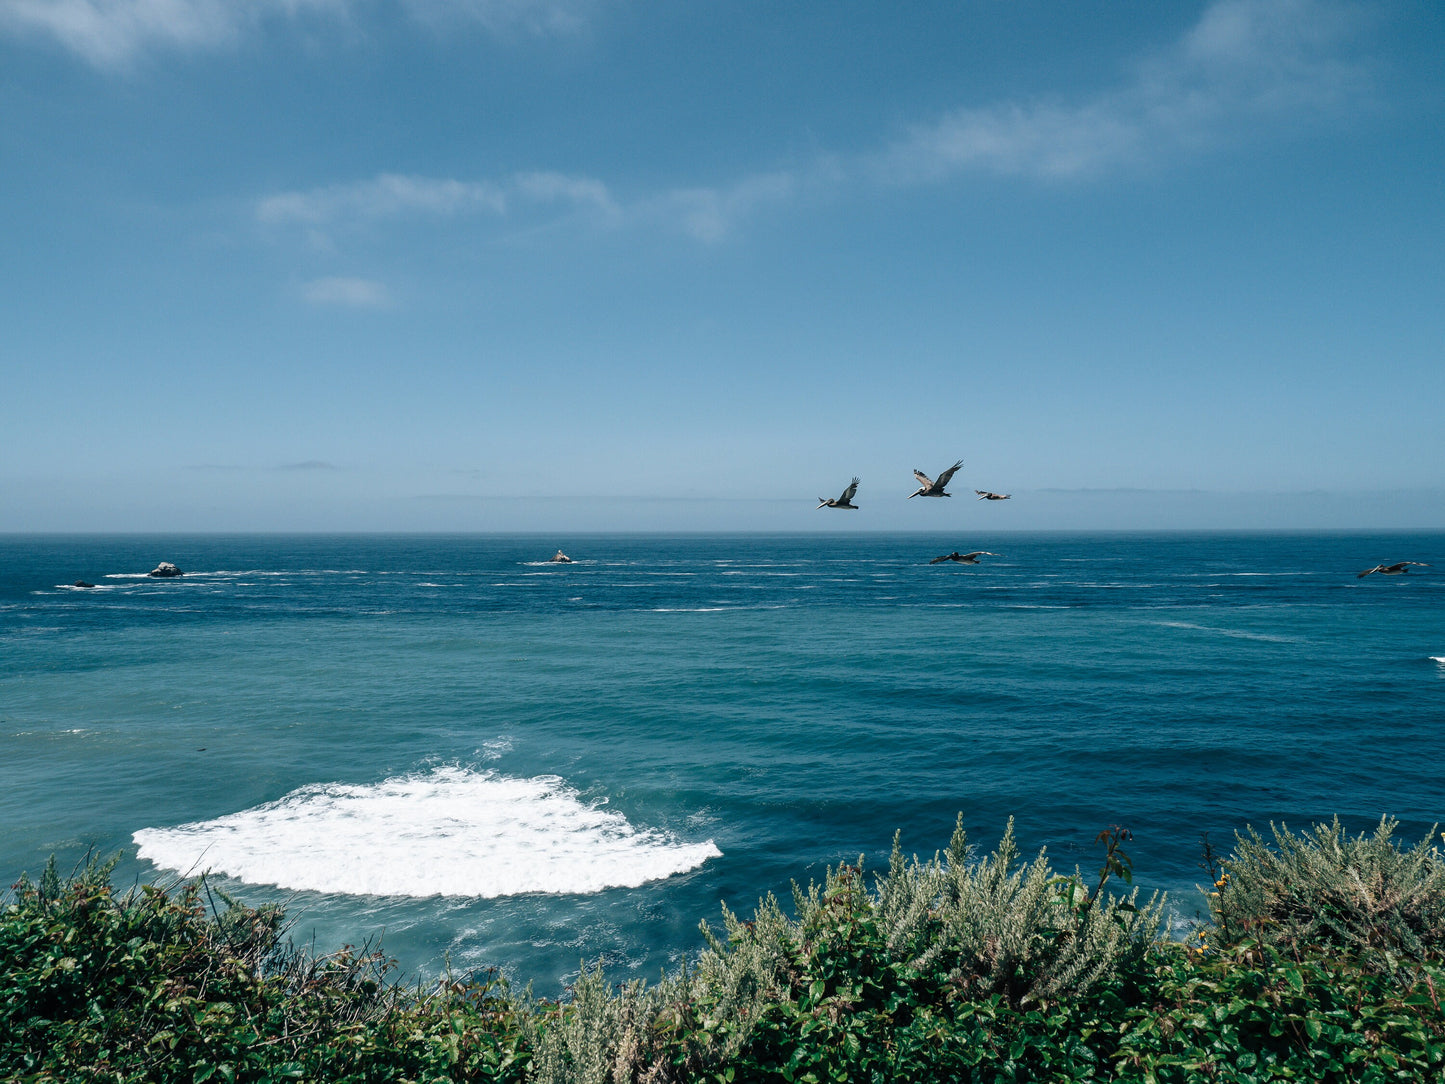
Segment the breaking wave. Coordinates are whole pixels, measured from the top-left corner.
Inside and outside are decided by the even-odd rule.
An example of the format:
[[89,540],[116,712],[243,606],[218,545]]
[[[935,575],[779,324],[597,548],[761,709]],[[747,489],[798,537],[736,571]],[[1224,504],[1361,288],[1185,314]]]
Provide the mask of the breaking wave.
[[689,844],[659,830],[635,828],[622,814],[587,803],[559,777],[514,778],[487,771],[445,767],[365,785],[330,783],[309,785],[264,805],[209,821],[134,832],[140,856],[161,868],[187,873],[210,870],[252,883],[328,893],[415,897],[442,896],[489,898],[527,893],[591,893],[617,887],[634,887],[696,868],[721,853],[711,840]]

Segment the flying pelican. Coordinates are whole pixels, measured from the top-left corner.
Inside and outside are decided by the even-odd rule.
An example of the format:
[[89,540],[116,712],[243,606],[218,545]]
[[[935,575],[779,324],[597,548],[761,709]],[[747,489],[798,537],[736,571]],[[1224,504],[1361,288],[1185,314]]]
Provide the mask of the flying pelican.
[[918,490],[909,495],[909,499],[916,496],[937,497],[947,497],[951,496],[944,488],[954,474],[962,465],[961,459],[941,474],[935,482],[916,468],[913,472],[920,485]]
[[1409,566],[1429,567],[1428,563],[1412,561],[1404,561],[1389,565],[1378,565],[1357,574],[1357,578],[1363,578],[1371,574],[1378,573],[1385,575],[1395,575],[1406,574]]
[[1011,498],[1011,494],[1000,494],[987,491],[975,490],[979,500],[1006,500]]
[[969,564],[977,564],[979,556],[1001,556],[989,551],[975,551],[965,554],[954,551],[948,554],[934,558],[928,563],[935,564],[947,561]]
[[837,499],[819,498],[820,504],[816,507],[820,509],[824,507],[857,510],[857,506],[851,503],[852,499],[856,494],[859,483],[859,479],[855,476],[849,485]]

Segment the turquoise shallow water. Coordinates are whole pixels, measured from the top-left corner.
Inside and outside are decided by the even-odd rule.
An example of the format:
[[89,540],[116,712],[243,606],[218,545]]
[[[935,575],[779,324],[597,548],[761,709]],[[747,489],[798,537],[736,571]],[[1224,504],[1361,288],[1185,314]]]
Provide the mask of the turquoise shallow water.
[[[957,536],[721,537],[6,537],[0,545],[0,876],[122,849],[121,880],[155,877],[168,868],[226,868],[226,887],[247,900],[289,898],[298,933],[325,947],[378,934],[410,972],[497,965],[551,993],[583,958],[604,958],[615,975],[654,975],[699,946],[695,923],[863,853],[880,863],[896,830],[920,853],[943,846],[960,809],[976,843],[992,844],[1012,814],[1025,850],[1046,845],[1058,865],[1097,867],[1093,836],[1110,823],[1129,826],[1138,883],[1170,890],[1183,917],[1193,914],[1200,833],[1219,843],[1244,824],[1340,817],[1361,830],[1389,812],[1417,839],[1445,810],[1445,534],[978,535],[966,544],[1000,553],[972,566],[926,562],[963,544]],[[1405,577],[1356,579],[1360,568],[1405,558],[1433,563]],[[161,559],[187,570],[179,581],[143,577]],[[560,543],[578,563],[542,564]]]

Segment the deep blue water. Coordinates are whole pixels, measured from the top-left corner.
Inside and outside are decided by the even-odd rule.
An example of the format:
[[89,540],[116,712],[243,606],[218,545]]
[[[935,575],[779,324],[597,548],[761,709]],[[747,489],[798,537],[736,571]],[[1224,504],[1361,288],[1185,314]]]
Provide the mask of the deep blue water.
[[[1445,814],[1445,533],[1398,534],[978,535],[966,547],[998,551],[975,566],[926,562],[961,545],[957,536],[487,537],[0,537],[0,877],[121,849],[120,882],[163,874],[137,852],[136,832],[162,864],[245,872],[221,882],[244,900],[289,899],[298,932],[325,947],[378,935],[411,973],[498,965],[547,994],[585,958],[605,958],[614,977],[651,976],[700,946],[695,924],[725,901],[736,911],[861,852],[881,863],[898,828],[909,851],[943,847],[959,810],[976,844],[992,845],[1012,814],[1025,851],[1046,845],[1059,866],[1098,868],[1094,836],[1111,823],[1130,827],[1137,882],[1170,891],[1181,916],[1194,914],[1200,834],[1225,845],[1238,827],[1339,817],[1358,830],[1391,813],[1412,840]],[[1432,562],[1406,576],[1355,578],[1361,568],[1404,559]],[[178,581],[141,576],[162,559],[187,571]],[[561,544],[578,563],[539,565]]]

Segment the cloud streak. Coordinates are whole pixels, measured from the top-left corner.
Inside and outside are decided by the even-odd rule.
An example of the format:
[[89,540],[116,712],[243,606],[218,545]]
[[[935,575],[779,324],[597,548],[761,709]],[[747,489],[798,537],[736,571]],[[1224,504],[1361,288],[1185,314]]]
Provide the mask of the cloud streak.
[[345,0],[255,0],[247,5],[224,0],[0,0],[0,27],[14,34],[50,38],[95,66],[103,68],[127,67],[141,52],[153,48],[187,51],[210,50],[230,46],[266,19],[281,16],[293,18],[312,12],[337,14],[346,10]]
[[1121,86],[1083,101],[1014,102],[956,109],[928,123],[916,125],[871,161],[871,173],[889,183],[908,184],[934,182],[971,172],[1054,181],[1093,177],[1187,153],[1226,139],[1244,123],[1326,110],[1363,93],[1366,84],[1363,69],[1338,58],[1338,48],[1352,27],[1348,10],[1313,0],[1222,0],[1206,10],[1197,24],[1173,47],[1139,65]]
[[483,182],[469,182],[394,174],[382,174],[370,180],[315,188],[307,191],[282,193],[264,198],[257,204],[256,217],[260,222],[268,224],[296,223],[314,226],[328,225],[338,221],[375,220],[412,214],[448,216],[480,210],[500,214],[505,211],[505,195],[499,186]]
[[329,230],[345,231],[392,220],[445,220],[480,215],[500,221],[577,218],[600,228],[654,226],[706,243],[727,239],[738,222],[766,206],[786,203],[805,188],[834,180],[832,166],[801,171],[778,171],[748,175],[726,185],[681,187],[627,201],[619,200],[604,183],[594,178],[547,171],[523,172],[502,180],[441,178],[387,173],[368,179],[270,195],[255,202],[255,221],[267,227],[304,227],[311,242],[330,248]]
[[604,219],[614,219],[622,213],[605,185],[595,179],[552,172],[528,172],[501,181],[436,178],[387,173],[370,179],[271,195],[256,203],[255,218],[265,225],[300,225],[312,227],[345,226],[405,217],[443,219],[481,213],[501,218],[526,205],[594,213]]
[[314,305],[329,305],[356,308],[385,308],[390,306],[391,300],[387,288],[380,282],[358,278],[328,277],[307,282],[301,288],[301,294],[304,300]]
[[[367,9],[380,6],[380,0],[100,0],[0,0],[0,29],[16,35],[51,39],[98,68],[123,69],[151,50],[192,52],[211,51],[233,47],[267,21],[299,21],[305,17],[321,17],[342,30]],[[440,33],[457,24],[474,24],[497,36],[521,31],[534,34],[572,33],[583,27],[595,0],[398,0],[401,7],[416,22]]]

